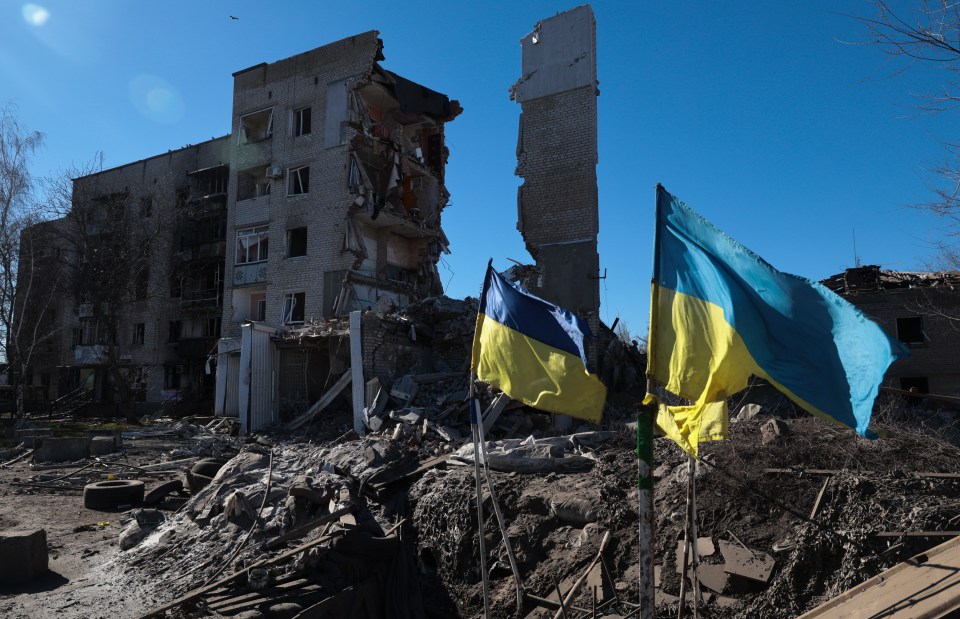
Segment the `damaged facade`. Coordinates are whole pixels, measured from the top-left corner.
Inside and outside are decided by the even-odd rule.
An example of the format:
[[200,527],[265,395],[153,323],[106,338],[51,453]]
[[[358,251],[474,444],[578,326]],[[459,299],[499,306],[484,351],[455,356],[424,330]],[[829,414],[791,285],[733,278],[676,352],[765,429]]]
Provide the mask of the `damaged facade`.
[[511,98],[522,106],[519,125],[516,174],[524,180],[518,191],[518,228],[536,265],[517,274],[527,288],[546,299],[571,310],[587,319],[593,333],[599,332],[599,259],[597,244],[599,229],[598,194],[596,168],[598,162],[596,32],[595,17],[589,5],[584,5],[539,22],[533,31],[521,39],[522,57],[522,77],[511,87]]
[[852,268],[824,280],[823,284],[855,305],[876,322],[891,336],[909,347],[910,356],[894,362],[886,373],[883,386],[895,389],[948,396],[960,396],[960,358],[955,354],[960,342],[960,332],[957,328],[957,318],[960,314],[960,272],[901,272],[882,269],[877,265]]
[[[443,125],[461,112],[458,102],[382,68],[382,42],[372,30],[271,64],[263,63],[234,74],[232,135],[75,180],[72,214],[89,212],[83,204],[96,204],[107,221],[140,219],[146,226],[103,230],[130,246],[149,229],[159,233],[121,306],[98,299],[96,291],[63,293],[57,348],[57,378],[36,372],[32,380],[49,382],[51,401],[84,387],[85,398],[104,402],[117,397],[114,381],[101,371],[105,356],[137,376],[138,398],[152,403],[191,398],[214,404],[218,414],[256,413],[259,425],[276,422],[282,409],[301,411],[329,387],[330,376],[350,366],[349,327],[339,330],[337,318],[375,306],[401,307],[417,299],[443,293],[436,264],[449,245],[440,224],[448,198],[443,176],[447,155]],[[102,235],[86,235],[87,252],[76,250],[75,261],[94,255]],[[323,323],[319,330],[337,337],[312,339],[288,336]],[[108,308],[115,326],[102,326],[102,313]],[[213,361],[219,362],[214,399]]]
[[[46,285],[56,290],[47,312],[47,339],[24,378],[34,399],[30,406],[61,411],[102,404],[102,412],[113,412],[119,402],[164,402],[187,405],[212,398],[213,380],[205,371],[208,356],[220,333],[228,151],[228,138],[220,138],[73,180],[71,211],[63,217],[28,228],[22,239],[37,235],[43,237],[44,251],[33,254],[46,262]],[[21,261],[21,272],[38,267],[31,261]],[[25,311],[21,319],[32,321]],[[36,243],[22,243],[25,249]]]

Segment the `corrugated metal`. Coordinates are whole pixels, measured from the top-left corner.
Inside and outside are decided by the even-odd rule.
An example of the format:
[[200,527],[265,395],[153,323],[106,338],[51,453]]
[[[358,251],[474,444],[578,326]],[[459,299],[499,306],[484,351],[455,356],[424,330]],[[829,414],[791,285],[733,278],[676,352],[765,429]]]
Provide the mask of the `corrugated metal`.
[[238,403],[239,387],[239,378],[241,359],[239,354],[231,354],[226,357],[226,367],[227,383],[228,387],[225,396],[224,416],[239,417],[239,407]]
[[277,411],[277,356],[275,347],[271,339],[276,330],[260,325],[253,324],[246,328],[251,328],[250,365],[250,431],[255,431],[261,428],[279,422]]
[[218,350],[215,399],[215,416],[238,416],[237,393],[239,386],[239,356],[240,342],[234,338],[223,338],[218,341]]

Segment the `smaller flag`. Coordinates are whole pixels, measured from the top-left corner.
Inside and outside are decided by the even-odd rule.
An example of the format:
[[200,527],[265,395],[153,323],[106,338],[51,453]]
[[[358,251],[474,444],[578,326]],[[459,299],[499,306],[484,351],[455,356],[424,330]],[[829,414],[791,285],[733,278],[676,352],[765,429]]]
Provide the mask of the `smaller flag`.
[[908,353],[902,344],[893,340],[858,309],[818,283],[781,272],[730,238],[658,185],[654,267],[647,375],[671,392],[691,401],[691,406],[660,406],[657,424],[686,451],[695,457],[699,441],[723,439],[727,429],[726,398],[747,387],[751,375],[765,379],[805,410],[855,429],[859,435],[873,437],[868,428],[874,400],[889,363]]
[[606,388],[596,375],[589,372],[584,343],[591,335],[585,322],[571,312],[537,297],[507,281],[488,265],[480,301],[472,353],[472,368],[478,378],[501,390],[512,398],[537,409],[600,423],[606,398]]

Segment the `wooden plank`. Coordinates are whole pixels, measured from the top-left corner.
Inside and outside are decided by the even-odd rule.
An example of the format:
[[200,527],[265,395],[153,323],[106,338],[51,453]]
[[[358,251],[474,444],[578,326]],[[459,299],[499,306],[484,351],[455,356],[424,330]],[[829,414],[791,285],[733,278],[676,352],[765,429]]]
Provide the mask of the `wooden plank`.
[[348,369],[329,390],[322,395],[320,399],[303,414],[288,423],[285,427],[286,430],[296,429],[312,419],[318,413],[331,403],[334,399],[352,380],[352,371]]
[[928,537],[955,537],[960,536],[960,531],[917,531],[915,532],[879,532],[871,534],[875,537],[884,538],[915,537],[923,538]]
[[493,401],[481,417],[484,434],[486,434],[492,427],[511,400],[506,394],[500,393]]
[[[775,468],[766,468],[763,473],[772,474],[795,474],[820,475],[835,475],[845,471],[836,469],[805,469]],[[960,479],[960,473],[919,472],[906,472],[905,474],[910,476],[933,479]],[[851,470],[849,471],[860,475],[874,475],[878,473],[871,471]]]
[[300,588],[287,591],[276,592],[276,594],[266,593],[253,593],[251,597],[243,601],[238,601],[237,603],[210,609],[222,614],[231,614],[263,604],[266,602],[277,603],[292,601],[305,597],[319,593],[324,594],[323,588],[317,584],[312,584]]
[[817,496],[814,504],[811,511],[809,518],[811,520],[815,519],[817,514],[826,490],[830,480],[829,476],[824,482]]
[[856,617],[950,617],[960,609],[960,595],[956,594],[960,586],[960,536],[895,566],[849,590],[803,615],[799,619],[836,619]]
[[263,547],[265,549],[273,548],[288,541],[302,537],[311,531],[324,524],[334,521],[351,512],[355,509],[353,506],[345,507],[323,516],[303,526],[288,532],[265,543]]
[[204,598],[208,601],[208,607],[215,610],[224,608],[231,605],[251,600],[257,597],[277,597],[281,596],[289,590],[304,587],[312,584],[316,584],[305,578],[297,578],[281,584],[276,584],[261,590],[250,590],[245,588],[238,591],[233,591],[230,595],[222,596],[216,596],[216,600],[209,596]]

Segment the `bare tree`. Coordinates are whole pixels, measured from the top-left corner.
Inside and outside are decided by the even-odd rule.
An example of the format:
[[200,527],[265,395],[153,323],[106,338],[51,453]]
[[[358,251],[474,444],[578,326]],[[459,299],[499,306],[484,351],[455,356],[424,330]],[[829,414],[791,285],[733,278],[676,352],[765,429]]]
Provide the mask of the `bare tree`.
[[[18,120],[14,106],[8,103],[0,112],[0,331],[0,345],[17,387],[17,411],[22,414],[24,399],[24,378],[35,355],[49,348],[57,334],[53,303],[59,280],[59,273],[36,225],[42,221],[43,215],[36,205],[33,179],[29,169],[31,158],[42,146],[44,137],[40,132],[27,130]],[[38,234],[28,234],[33,229]]]
[[[902,70],[908,70],[912,64],[920,63],[944,71],[944,80],[939,92],[922,93],[917,108],[924,113],[939,113],[960,108],[960,4],[952,0],[918,0],[912,10],[893,8],[888,0],[873,0],[875,14],[871,17],[857,17],[867,27],[870,38],[869,42],[888,55],[904,62]],[[931,168],[937,180],[930,187],[935,197],[930,202],[912,206],[925,209],[952,221],[951,236],[960,235],[960,144],[944,140],[945,162]],[[960,265],[956,251],[945,245],[942,249],[942,260],[954,269]]]
[[[159,307],[168,295],[169,265],[162,251],[170,242],[173,209],[153,207],[156,197],[146,183],[120,188],[102,182],[102,153],[87,163],[67,170],[48,180],[46,187],[49,206],[57,217],[59,241],[67,250],[63,263],[69,267],[69,293],[73,295],[84,326],[78,337],[79,361],[105,369],[110,387],[103,395],[106,400],[113,400],[128,422],[136,419],[135,402],[137,394],[147,388],[146,368],[132,364],[124,358],[132,341],[124,329],[131,326],[130,315],[160,317]],[[170,182],[162,182],[159,187],[169,186]]]

